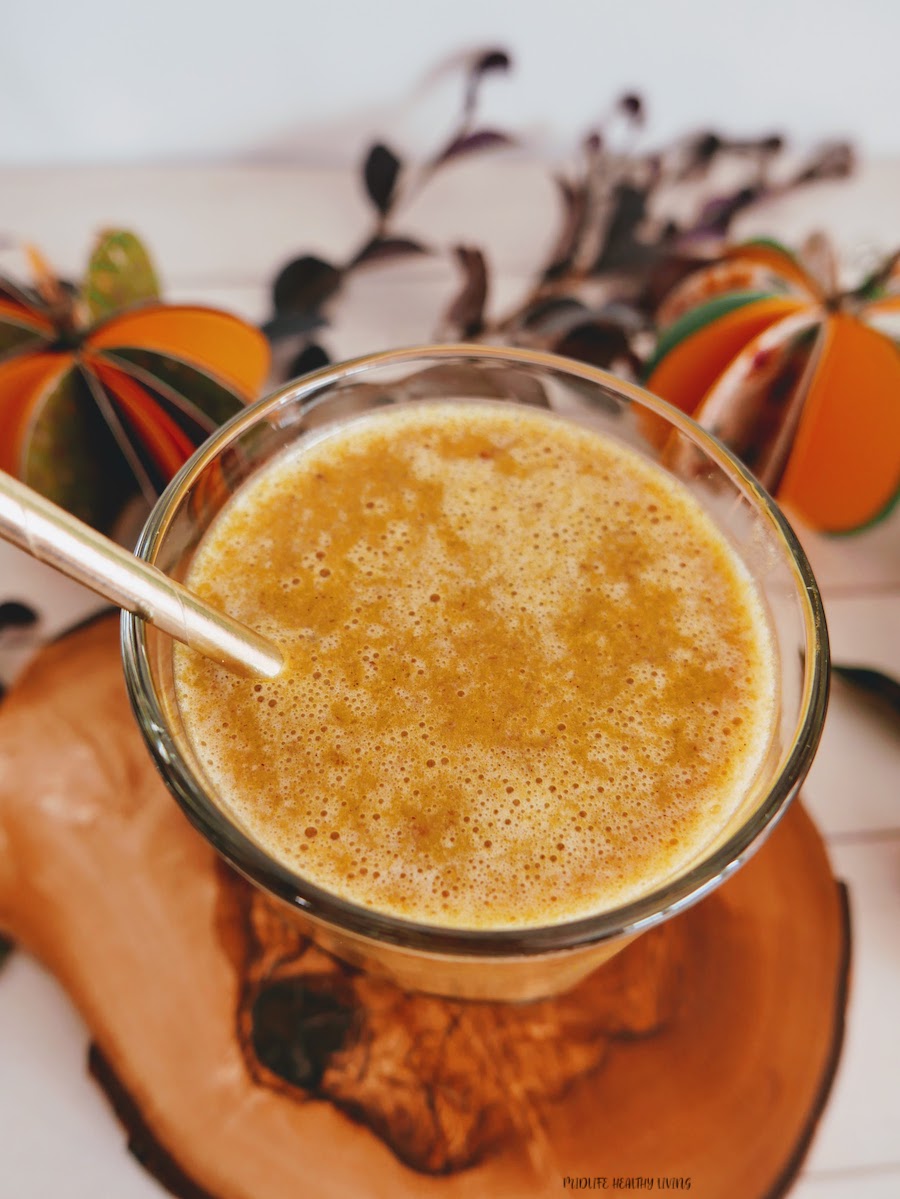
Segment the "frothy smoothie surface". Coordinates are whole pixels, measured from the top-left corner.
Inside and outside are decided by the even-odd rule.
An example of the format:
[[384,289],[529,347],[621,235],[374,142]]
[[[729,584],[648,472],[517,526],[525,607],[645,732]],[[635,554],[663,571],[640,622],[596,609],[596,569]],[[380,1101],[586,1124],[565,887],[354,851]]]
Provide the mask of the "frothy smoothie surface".
[[187,584],[203,597],[277,641],[286,653],[286,670],[273,682],[244,681],[180,646],[176,650],[176,694],[198,756],[221,803],[276,858],[331,892],[384,913],[460,929],[540,926],[601,911],[646,892],[694,856],[724,826],[767,754],[775,719],[775,662],[763,605],[736,554],[683,487],[635,453],[595,433],[547,414],[488,405],[444,403],[397,409],[361,418],[276,462],[248,483],[217,520],[195,557]]

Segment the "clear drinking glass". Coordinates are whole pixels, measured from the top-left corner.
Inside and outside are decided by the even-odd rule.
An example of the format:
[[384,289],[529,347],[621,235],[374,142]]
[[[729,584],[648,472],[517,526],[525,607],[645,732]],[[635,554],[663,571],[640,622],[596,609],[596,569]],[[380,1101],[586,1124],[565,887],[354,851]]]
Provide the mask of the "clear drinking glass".
[[405,988],[467,998],[523,1000],[550,995],[572,986],[637,935],[684,910],[721,884],[760,846],[799,789],[813,759],[823,726],[828,694],[828,641],[821,599],[807,559],[783,514],[750,474],[723,446],[682,413],[638,388],[594,368],[539,352],[456,344],[380,353],[321,370],[287,386],[236,416],[201,447],[167,488],[145,526],[136,553],[176,579],[184,579],[195,549],[217,514],[242,485],[282,451],[329,426],[369,410],[424,400],[489,400],[545,407],[624,443],[677,476],[712,516],[750,572],[768,607],[778,658],[780,708],[773,750],[731,819],[713,844],[676,876],[623,906],[565,923],[523,929],[455,930],[401,919],[344,901],[274,860],[221,806],[190,746],[174,696],[172,640],[138,618],[123,612],[122,649],[128,690],[140,728],[164,780],[194,825],[235,868],[265,891],[286,903],[316,942],[353,964],[386,975]]

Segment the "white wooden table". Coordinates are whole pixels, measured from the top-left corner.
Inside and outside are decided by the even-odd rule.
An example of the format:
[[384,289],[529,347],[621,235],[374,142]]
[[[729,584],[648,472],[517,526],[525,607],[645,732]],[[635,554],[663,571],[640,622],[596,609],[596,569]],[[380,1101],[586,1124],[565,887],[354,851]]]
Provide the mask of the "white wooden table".
[[[308,250],[339,258],[357,245],[369,218],[357,179],[344,171],[244,168],[23,170],[0,172],[0,240],[34,241],[61,272],[78,276],[96,230],[116,224],[138,230],[154,251],[169,299],[220,304],[256,321],[268,316],[268,283],[287,258]],[[853,928],[853,973],[846,1040],[834,1088],[793,1195],[798,1199],[896,1199],[900,1194],[900,734],[837,682],[820,752],[805,788],[805,800],[825,836],[836,872],[850,887]],[[120,1128],[85,1071],[86,1031],[55,981],[23,953],[15,953],[0,977],[0,1196],[4,1199],[94,1198],[159,1199],[163,1191],[128,1157]],[[552,236],[554,192],[544,168],[508,161],[450,169],[411,209],[406,231],[446,244],[458,239],[490,247],[494,269],[492,301],[502,306],[524,286]],[[892,521],[861,537],[831,541],[807,535],[806,545],[824,592],[835,661],[880,668],[900,677],[900,513]],[[860,263],[900,244],[900,162],[867,166],[854,181],[819,186],[745,218],[740,233],[766,232],[797,240],[817,226],[830,229],[849,262]],[[429,339],[455,282],[451,267],[432,258],[373,272],[355,278],[335,326],[324,337],[334,357]],[[40,595],[44,633],[51,635],[96,606],[93,598],[6,546],[0,545],[0,598]],[[20,665],[15,653],[0,649],[0,678]],[[17,256],[0,248],[0,268],[18,268]]]

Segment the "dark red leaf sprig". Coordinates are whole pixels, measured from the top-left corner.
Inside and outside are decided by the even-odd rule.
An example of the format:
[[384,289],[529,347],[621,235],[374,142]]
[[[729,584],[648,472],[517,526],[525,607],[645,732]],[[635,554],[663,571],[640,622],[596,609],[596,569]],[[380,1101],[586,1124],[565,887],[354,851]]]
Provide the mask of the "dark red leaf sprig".
[[[613,105],[606,119],[582,138],[573,167],[554,176],[559,198],[558,224],[549,254],[530,286],[507,313],[489,316],[490,266],[484,250],[474,245],[432,246],[403,232],[402,212],[442,166],[463,155],[519,145],[522,139],[506,131],[481,126],[477,118],[479,91],[486,74],[510,70],[510,55],[493,47],[465,59],[462,110],[455,129],[425,161],[408,165],[389,146],[377,142],[366,152],[361,178],[375,217],[368,233],[342,264],[305,254],[284,265],[273,285],[273,316],[263,329],[274,343],[291,341],[287,378],[328,362],[327,352],[316,339],[348,277],[356,270],[413,255],[448,254],[461,276],[459,285],[435,323],[435,339],[491,341],[546,349],[635,376],[652,345],[653,316],[660,300],[683,276],[721,254],[736,216],[753,206],[818,180],[844,177],[853,169],[853,152],[846,143],[826,143],[791,171],[778,173],[787,148],[782,134],[736,139],[711,130],[690,134],[654,151],[639,149],[646,118],[645,101],[636,93],[625,94]],[[687,185],[699,192],[691,217],[674,216],[671,196]],[[730,185],[720,191],[714,179],[722,165],[730,167]]]
[[[274,344],[290,340],[294,348],[286,372],[287,378],[329,361],[327,353],[313,336],[328,323],[325,307],[337,296],[353,271],[402,258],[439,252],[436,248],[402,232],[402,212],[441,167],[466,155],[516,145],[516,137],[506,132],[479,126],[477,112],[481,86],[486,76],[511,69],[511,57],[502,49],[493,48],[476,51],[464,60],[463,100],[460,114],[453,130],[432,155],[419,164],[406,164],[389,146],[377,142],[369,148],[362,166],[362,183],[375,214],[373,224],[357,248],[340,264],[307,253],[285,264],[273,284],[273,315],[263,330]],[[459,246],[450,251],[460,265],[464,278],[460,294],[449,306],[445,322],[473,337],[483,332],[482,316],[487,296],[487,267],[481,251]]]

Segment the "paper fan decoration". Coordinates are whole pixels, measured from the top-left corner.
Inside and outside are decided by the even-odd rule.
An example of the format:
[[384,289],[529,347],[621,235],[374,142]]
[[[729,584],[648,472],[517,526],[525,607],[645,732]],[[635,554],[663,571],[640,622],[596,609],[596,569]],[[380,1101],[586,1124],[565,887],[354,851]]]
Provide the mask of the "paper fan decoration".
[[896,255],[854,291],[839,290],[835,257],[826,239],[816,234],[797,256],[775,242],[757,241],[734,247],[725,257],[687,277],[664,301],[658,313],[659,341],[645,374],[647,388],[693,416],[744,460],[768,490],[812,527],[831,532],[853,532],[889,512],[900,490],[900,271]]
[[139,492],[151,502],[193,451],[220,424],[257,396],[269,369],[268,342],[256,328],[229,314],[212,308],[163,304],[160,300],[156,275],[146,250],[132,233],[116,230],[99,235],[82,285],[76,288],[57,279],[35,251],[29,250],[35,285],[28,289],[0,276],[0,467],[97,527],[109,528],[127,499]]

